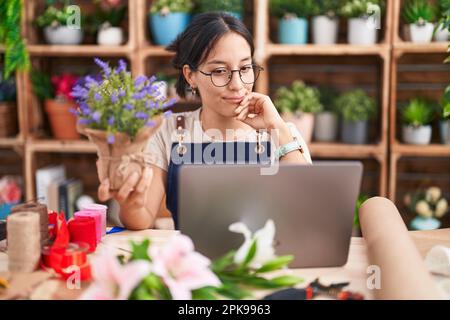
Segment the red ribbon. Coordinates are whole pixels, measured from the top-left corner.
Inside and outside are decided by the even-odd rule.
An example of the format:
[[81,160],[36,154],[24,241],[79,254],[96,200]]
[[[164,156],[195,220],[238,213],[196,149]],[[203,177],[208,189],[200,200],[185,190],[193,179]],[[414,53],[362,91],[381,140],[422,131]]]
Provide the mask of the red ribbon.
[[77,217],[69,221],[68,226],[71,242],[86,242],[89,246],[89,252],[94,252],[96,248],[97,244],[96,237],[96,223],[94,218],[90,217]]

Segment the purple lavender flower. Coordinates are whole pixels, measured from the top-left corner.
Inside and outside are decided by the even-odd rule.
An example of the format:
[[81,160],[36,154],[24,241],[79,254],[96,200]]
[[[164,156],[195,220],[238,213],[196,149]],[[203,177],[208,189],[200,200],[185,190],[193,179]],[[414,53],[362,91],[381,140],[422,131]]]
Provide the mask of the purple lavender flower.
[[136,88],[140,86],[146,81],[147,81],[147,77],[143,75],[142,75],[138,77],[137,77],[135,81],[134,80],[134,85]]
[[122,89],[119,91],[119,97],[122,98],[126,95],[126,91]]
[[115,94],[114,92],[111,96],[111,101],[113,104],[117,103],[118,99],[116,92]]
[[149,79],[149,84],[151,84],[158,79],[154,76],[151,76]]
[[84,102],[82,102],[79,104],[82,114],[85,115],[89,115],[91,114],[91,110],[88,104]]
[[177,102],[177,99],[176,98],[172,98],[170,99],[166,102],[164,103],[162,107],[164,108],[172,106]]
[[116,74],[118,74],[122,72],[122,71],[126,71],[127,66],[126,62],[122,59],[120,59],[119,62],[119,66],[116,70]]
[[70,113],[76,116],[78,115],[78,113],[76,109],[74,108],[70,108],[69,111]]
[[147,94],[145,91],[140,91],[142,92],[138,92],[133,95],[133,98],[136,100],[140,100],[144,98]]
[[156,122],[152,120],[150,120],[144,125],[148,127],[152,127],[156,126]]
[[148,119],[149,115],[147,113],[143,112],[136,112],[135,114],[135,118],[144,120]]
[[102,69],[106,77],[107,76],[108,78],[109,74],[110,76],[111,70],[109,66],[108,63],[105,62],[98,58],[95,58],[94,60],[97,65]]
[[82,99],[82,100],[87,98],[88,96],[89,91],[85,88],[79,85],[76,85],[72,90],[72,97]]
[[101,101],[102,99],[102,97],[97,91],[94,96],[94,99],[97,101]]
[[78,123],[82,125],[89,125],[89,124],[93,122],[91,121],[93,120],[89,119],[82,118],[78,120]]
[[110,116],[108,120],[108,125],[112,126],[113,125],[115,121],[115,117],[114,116]]
[[111,134],[108,134],[107,140],[108,144],[114,144],[115,140],[115,138],[114,134],[110,133]]
[[100,112],[97,111],[92,114],[92,118],[96,123],[100,123],[100,120],[101,116]]
[[172,115],[173,111],[169,110],[167,111],[165,111],[163,115],[165,119],[166,118],[167,119],[168,118]]
[[91,88],[95,86],[98,86],[99,84],[94,78],[89,75],[87,76],[86,76],[84,80],[85,80],[86,86],[89,88]]
[[132,107],[134,106],[128,103],[126,103],[126,105],[125,103],[123,107],[125,108],[125,109],[130,111],[133,110],[134,107]]

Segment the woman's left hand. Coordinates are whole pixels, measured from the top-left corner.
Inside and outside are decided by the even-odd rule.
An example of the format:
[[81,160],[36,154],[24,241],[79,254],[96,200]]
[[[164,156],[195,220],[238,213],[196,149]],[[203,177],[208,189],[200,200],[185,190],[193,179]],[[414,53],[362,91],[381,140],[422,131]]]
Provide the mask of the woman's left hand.
[[235,110],[236,119],[245,123],[257,130],[262,129],[268,129],[266,130],[276,129],[285,124],[271,100],[269,96],[254,92],[250,92]]

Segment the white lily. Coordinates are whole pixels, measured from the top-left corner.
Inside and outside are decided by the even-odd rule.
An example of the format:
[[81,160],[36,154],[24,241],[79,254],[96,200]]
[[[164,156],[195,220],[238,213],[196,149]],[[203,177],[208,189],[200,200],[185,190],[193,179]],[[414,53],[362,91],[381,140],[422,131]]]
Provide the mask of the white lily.
[[273,220],[269,219],[263,228],[256,231],[253,235],[247,226],[243,222],[234,223],[229,226],[229,231],[243,234],[245,238],[244,242],[234,256],[234,261],[237,265],[243,263],[249,251],[254,240],[256,240],[256,251],[255,255],[249,264],[250,267],[255,268],[259,268],[266,262],[274,258],[275,258],[275,250],[273,246],[275,233],[275,226]]

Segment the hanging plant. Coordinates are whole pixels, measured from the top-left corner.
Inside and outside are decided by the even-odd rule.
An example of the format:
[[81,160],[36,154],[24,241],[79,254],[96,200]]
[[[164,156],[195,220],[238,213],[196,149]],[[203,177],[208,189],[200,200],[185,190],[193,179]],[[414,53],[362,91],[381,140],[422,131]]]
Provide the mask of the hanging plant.
[[5,65],[4,76],[6,80],[15,70],[26,70],[30,67],[29,56],[25,44],[21,35],[21,13],[23,4],[22,0],[2,0],[0,3],[0,43],[5,44]]

